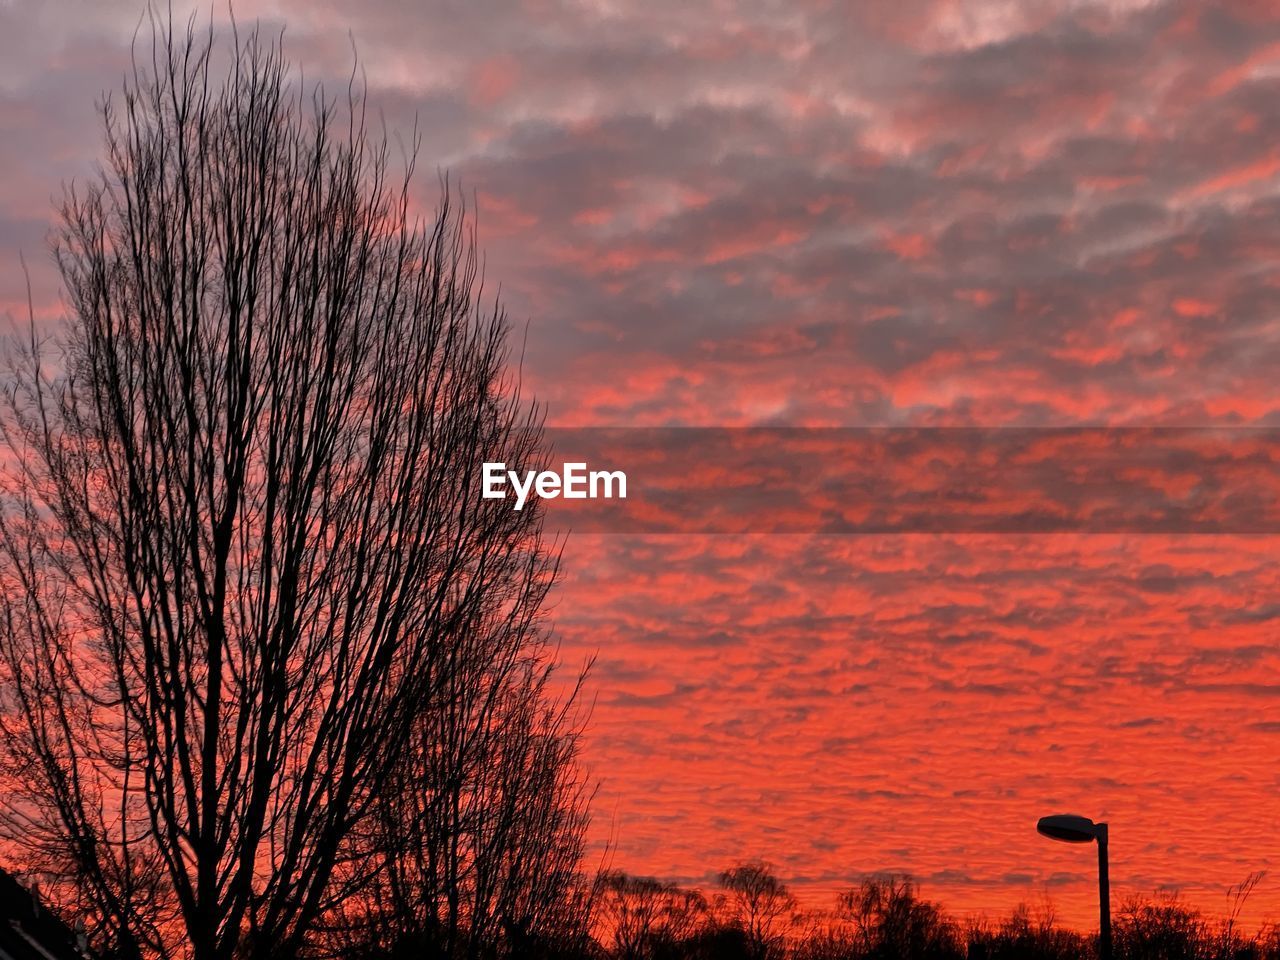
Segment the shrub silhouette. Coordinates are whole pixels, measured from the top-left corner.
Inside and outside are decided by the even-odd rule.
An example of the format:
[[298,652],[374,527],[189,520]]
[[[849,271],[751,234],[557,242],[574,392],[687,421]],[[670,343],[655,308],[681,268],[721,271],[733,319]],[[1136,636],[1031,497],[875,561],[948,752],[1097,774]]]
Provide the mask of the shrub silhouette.
[[967,951],[969,960],[1072,960],[1093,955],[1093,947],[1089,938],[1056,925],[1051,911],[1046,910],[1034,915],[1028,906],[1024,904],[1018,907],[1011,916],[994,925],[983,922],[972,924],[967,931]]
[[866,880],[840,897],[839,913],[852,925],[857,956],[869,960],[907,960],[914,957],[923,960],[958,960],[965,955],[958,929],[937,904],[920,897],[916,886],[910,877],[889,877]]

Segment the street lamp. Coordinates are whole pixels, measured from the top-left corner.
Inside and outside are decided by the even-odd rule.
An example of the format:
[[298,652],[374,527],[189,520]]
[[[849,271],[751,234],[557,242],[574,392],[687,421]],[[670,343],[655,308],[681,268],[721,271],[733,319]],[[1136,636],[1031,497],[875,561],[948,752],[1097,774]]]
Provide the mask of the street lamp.
[[1062,814],[1043,817],[1038,821],[1037,830],[1046,837],[1068,843],[1088,843],[1096,841],[1098,849],[1098,860],[1100,923],[1100,948],[1101,960],[1112,960],[1108,854],[1108,824],[1096,823],[1088,818],[1076,815]]

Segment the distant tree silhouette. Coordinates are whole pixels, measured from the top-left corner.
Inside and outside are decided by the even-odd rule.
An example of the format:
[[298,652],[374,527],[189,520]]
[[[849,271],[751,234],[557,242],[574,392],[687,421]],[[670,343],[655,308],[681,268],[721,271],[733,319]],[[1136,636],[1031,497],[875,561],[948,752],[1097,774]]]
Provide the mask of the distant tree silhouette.
[[602,877],[598,916],[611,956],[623,960],[656,960],[687,956],[695,940],[704,935],[709,918],[707,901],[699,892],[688,890],[650,878],[631,876],[621,872],[611,872]]
[[0,532],[0,813],[24,870],[42,872],[85,919],[94,944],[119,958],[289,958],[334,942],[346,912],[382,894],[401,905],[415,899],[451,950],[469,925],[525,950],[561,918],[586,816],[570,703],[547,694],[551,659],[542,612],[558,566],[535,503],[520,512],[477,496],[483,460],[527,461],[539,453],[540,421],[506,371],[506,321],[498,305],[483,306],[474,239],[448,189],[435,218],[420,223],[409,212],[413,158],[394,176],[387,141],[366,131],[363,95],[352,85],[338,102],[295,85],[278,41],[236,35],[220,69],[214,39],[153,21],[152,41],[117,99],[105,102],[106,160],[98,180],[66,192],[56,249],[71,315],[52,345],[35,334],[13,355],[3,430],[8,447]]
[[852,925],[857,956],[877,960],[906,960],[913,957],[922,960],[959,960],[965,953],[958,930],[937,904],[921,898],[913,881],[906,877],[869,878],[840,897],[838,913]]
[[770,864],[758,860],[740,863],[719,874],[719,884],[726,891],[723,903],[727,924],[743,931],[749,960],[766,960],[783,955],[786,943],[786,934],[797,906],[796,899],[773,871]]

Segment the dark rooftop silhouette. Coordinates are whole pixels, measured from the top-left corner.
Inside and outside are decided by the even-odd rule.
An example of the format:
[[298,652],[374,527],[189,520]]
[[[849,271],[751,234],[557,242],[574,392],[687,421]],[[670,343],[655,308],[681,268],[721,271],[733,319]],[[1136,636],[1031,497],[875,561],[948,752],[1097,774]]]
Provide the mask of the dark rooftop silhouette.
[[83,960],[90,955],[80,948],[76,933],[48,908],[41,903],[38,897],[7,872],[0,870],[0,960]]

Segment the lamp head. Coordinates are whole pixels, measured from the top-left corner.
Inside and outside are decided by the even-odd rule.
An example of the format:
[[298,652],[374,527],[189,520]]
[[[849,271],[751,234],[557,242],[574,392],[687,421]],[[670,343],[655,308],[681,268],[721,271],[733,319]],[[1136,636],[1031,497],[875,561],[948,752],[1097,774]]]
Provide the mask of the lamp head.
[[1060,814],[1041,817],[1037,824],[1037,831],[1048,838],[1070,843],[1089,843],[1097,839],[1104,825],[1095,823],[1089,818],[1072,814]]

